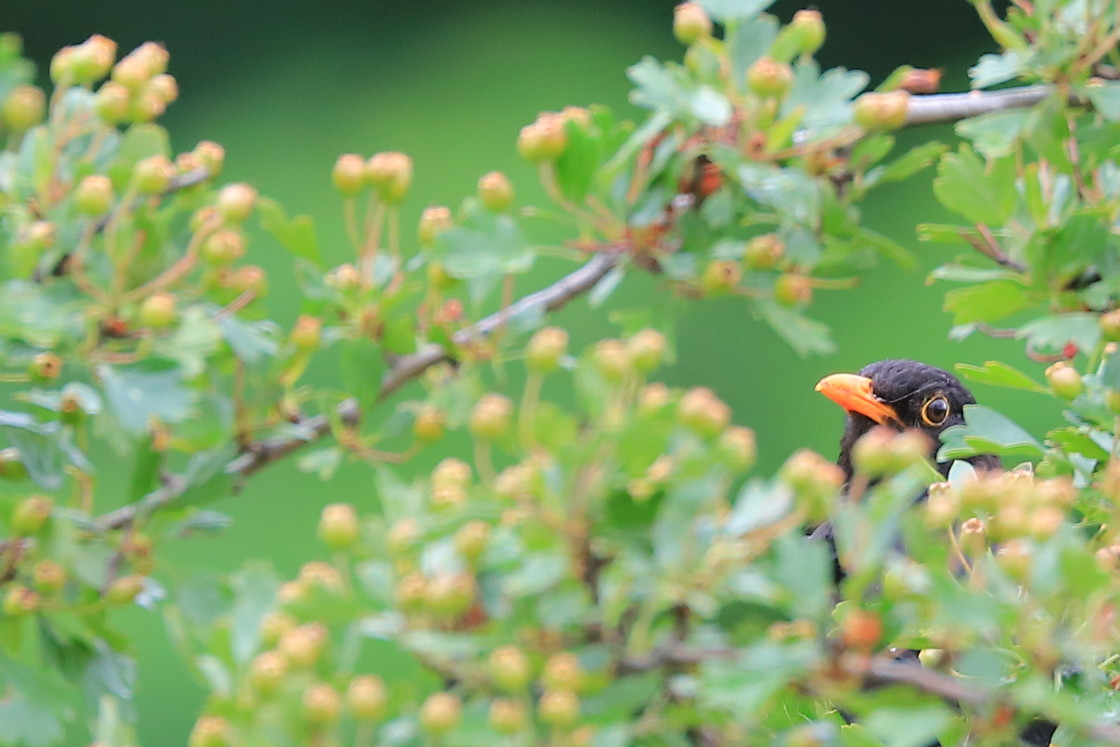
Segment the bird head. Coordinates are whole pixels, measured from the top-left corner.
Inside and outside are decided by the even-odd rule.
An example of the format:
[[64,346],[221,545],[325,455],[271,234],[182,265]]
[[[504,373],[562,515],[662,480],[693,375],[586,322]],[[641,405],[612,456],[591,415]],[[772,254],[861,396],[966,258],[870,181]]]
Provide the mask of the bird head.
[[[931,445],[931,459],[936,452],[941,432],[950,427],[964,423],[963,406],[977,402],[970,391],[953,375],[941,369],[912,360],[892,359],[869,364],[857,374],[836,374],[824,377],[815,388],[848,412],[845,428],[841,441],[839,464],[850,478],[852,473],[850,451],[853,444],[877,424],[899,430],[914,429],[928,435]],[[987,468],[998,467],[998,460],[990,454],[968,460],[977,466]],[[949,463],[938,464],[943,474],[947,474]]]

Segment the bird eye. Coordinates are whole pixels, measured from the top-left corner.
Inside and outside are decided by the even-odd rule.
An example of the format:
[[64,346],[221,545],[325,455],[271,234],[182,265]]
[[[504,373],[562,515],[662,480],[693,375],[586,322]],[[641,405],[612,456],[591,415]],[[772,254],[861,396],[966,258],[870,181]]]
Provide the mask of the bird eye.
[[930,426],[939,426],[945,422],[949,414],[950,407],[947,400],[943,395],[938,395],[926,401],[923,405],[920,414],[923,421]]

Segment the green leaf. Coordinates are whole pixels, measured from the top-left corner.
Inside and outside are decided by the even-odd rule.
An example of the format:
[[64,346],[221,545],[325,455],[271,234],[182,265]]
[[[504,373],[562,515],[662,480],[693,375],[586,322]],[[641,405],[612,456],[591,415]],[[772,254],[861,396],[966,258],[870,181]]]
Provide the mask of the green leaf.
[[778,25],[776,19],[769,15],[761,15],[744,22],[738,23],[726,30],[725,39],[731,64],[733,79],[739,81],[745,80],[746,71],[756,61],[768,52],[778,33]]
[[893,261],[900,267],[906,270],[914,270],[917,266],[917,259],[914,254],[899,243],[888,237],[866,228],[861,227],[857,230],[855,238],[868,245],[883,256]]
[[[974,404],[964,406],[965,425],[952,427],[943,433],[944,444],[938,453],[938,462],[970,456],[977,453],[990,453],[1037,458],[1041,458],[1044,453],[1042,445],[1026,431],[1001,413],[983,406]],[[962,440],[965,446],[960,446]]]
[[741,536],[762,528],[771,526],[789,514],[793,506],[793,497],[787,486],[780,484],[776,486],[769,486],[757,480],[752,480],[744,485],[737,495],[734,505],[726,520],[725,531],[734,536]]
[[56,424],[43,424],[33,423],[23,427],[4,424],[3,429],[10,444],[19,450],[21,459],[27,469],[29,477],[44,490],[53,491],[62,487],[64,455],[60,445],[61,434]]
[[1018,339],[1027,339],[1032,349],[1039,352],[1059,352],[1068,344],[1072,342],[1082,351],[1091,351],[1095,349],[1100,339],[1100,331],[1096,314],[1076,312],[1040,318],[1026,324],[1015,334]]
[[796,223],[808,226],[814,225],[819,214],[821,202],[818,183],[800,170],[789,168],[776,168],[753,164],[744,164],[734,172],[738,180],[751,199]]
[[960,121],[955,128],[958,136],[970,140],[978,152],[988,159],[994,159],[1012,154],[1015,148],[1016,142],[1021,136],[1028,122],[1030,111],[1022,109],[1015,109],[1006,111],[998,111]]
[[257,650],[260,640],[260,624],[266,613],[270,611],[275,603],[275,593],[279,583],[279,579],[275,572],[263,562],[258,561],[248,565],[230,576],[230,587],[234,595],[232,611],[231,647],[235,660],[240,664],[245,663]]
[[342,340],[338,345],[340,378],[346,391],[358,399],[360,404],[367,405],[376,401],[380,388],[381,374],[385,366],[381,352],[377,344],[367,337]]
[[997,361],[986,361],[983,366],[976,366],[965,364],[957,364],[956,368],[967,380],[1008,388],[1025,390],[1049,395],[1050,389],[1037,383],[1027,375],[1012,367],[1007,364]]
[[646,57],[628,69],[628,75],[638,88],[631,93],[631,100],[634,104],[660,112],[667,112],[686,120],[696,120],[709,126],[723,126],[729,122],[731,113],[730,104],[723,95],[711,87],[698,84],[688,71],[679,65],[662,63],[651,57]]
[[178,362],[182,369],[184,378],[193,378],[204,371],[212,354],[221,343],[222,333],[219,325],[203,307],[193,306],[182,312],[180,323],[170,335],[157,338],[152,349],[156,355]]
[[980,283],[991,280],[1014,280],[1020,277],[1016,272],[1001,268],[986,268],[963,265],[951,264],[935,268],[928,276],[930,280],[941,280],[953,282]]
[[832,68],[821,74],[816,60],[802,60],[794,66],[794,85],[783,102],[780,112],[782,116],[787,116],[800,109],[805,128],[819,128],[811,135],[822,136],[827,135],[829,130],[851,121],[851,100],[866,87],[870,79],[863,71],[850,71],[841,67]]
[[910,149],[907,153],[890,163],[869,172],[868,177],[873,178],[876,185],[904,180],[931,165],[948,150],[948,146],[938,142],[928,142]]
[[312,219],[308,216],[296,216],[289,219],[281,205],[273,199],[261,197],[257,201],[257,207],[260,217],[261,226],[267,231],[285,248],[297,256],[313,264],[322,269],[322,258]]
[[97,370],[105,392],[105,397],[110,411],[125,430],[135,435],[147,432],[153,417],[164,423],[172,424],[183,421],[193,414],[194,394],[184,387],[182,369],[176,362],[165,359],[149,358],[140,362],[127,365],[100,365]]
[[944,154],[939,164],[938,174],[934,181],[934,193],[943,205],[974,223],[1001,226],[1008,220],[1015,205],[1015,162],[1011,157],[990,161],[986,166],[968,145],[961,145],[957,152]]
[[1000,55],[992,54],[983,55],[975,66],[969,69],[968,73],[972,81],[973,89],[983,88],[1008,81],[1018,77],[1024,70],[1026,61],[1021,53],[1013,50],[1009,50]]
[[509,215],[492,213],[476,205],[463,224],[447,230],[439,235],[433,254],[434,258],[442,262],[450,276],[461,278],[499,277],[506,274],[526,272],[531,266],[535,255],[516,220]]
[[1082,88],[1082,92],[1088,99],[1098,113],[1107,120],[1112,121],[1120,120],[1120,82],[1114,81],[1106,81],[1101,83],[1095,82]]
[[173,505],[179,507],[200,506],[231,495],[236,480],[234,475],[227,472],[226,469],[234,456],[234,449],[231,445],[226,447],[200,452],[192,456],[182,474],[186,486]]
[[69,326],[70,310],[78,311],[71,300],[63,297],[61,287],[45,288],[30,282],[17,280],[6,283],[0,293],[0,336],[16,340],[22,340],[31,345],[42,348],[54,348],[65,335],[72,333],[76,336],[81,333]]
[[1028,291],[1019,283],[1006,280],[996,280],[969,287],[952,290],[945,294],[945,310],[953,313],[955,324],[965,324],[973,322],[992,322],[1009,316],[1029,306]]
[[699,0],[700,4],[714,20],[721,22],[744,20],[752,18],[768,8],[776,0]]
[[797,312],[764,299],[754,300],[754,308],[760,315],[799,355],[806,356],[810,354],[827,354],[833,352],[835,348],[828,326],[807,318]]
[[862,719],[868,731],[890,747],[920,747],[936,741],[937,734],[948,726],[953,717],[953,711],[944,704],[933,702],[896,707],[886,704],[878,704]]
[[4,693],[4,697],[0,698],[0,743],[36,747],[58,743],[63,738],[63,721],[72,715],[66,685],[51,668],[32,668],[0,654],[0,688]]
[[235,355],[246,364],[252,365],[266,358],[274,356],[279,348],[278,337],[278,329],[275,324],[269,321],[258,321],[252,322],[241,319],[234,315],[223,315],[218,322],[221,333]]
[[962,226],[924,223],[916,225],[916,231],[919,241],[954,244],[968,244],[968,237],[977,235],[976,231]]
[[567,144],[563,153],[556,163],[556,178],[561,190],[568,199],[578,202],[583,200],[592,186],[596,172],[602,157],[602,145],[600,141],[589,128],[574,120],[570,120],[564,125],[567,136]]

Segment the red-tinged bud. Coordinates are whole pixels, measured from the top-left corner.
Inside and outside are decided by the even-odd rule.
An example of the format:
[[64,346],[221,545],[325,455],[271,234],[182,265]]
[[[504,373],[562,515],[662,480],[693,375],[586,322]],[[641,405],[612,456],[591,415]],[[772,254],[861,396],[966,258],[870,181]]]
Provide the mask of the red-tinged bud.
[[507,735],[515,734],[525,729],[528,722],[528,714],[524,705],[517,701],[506,698],[498,698],[493,701],[489,713],[489,724],[492,729],[500,734]]
[[290,614],[280,611],[275,611],[267,614],[262,618],[259,628],[259,633],[262,645],[266,647],[276,646],[283,636],[298,626],[298,620]]
[[142,326],[154,329],[164,329],[174,324],[178,317],[176,297],[167,291],[159,291],[146,298],[139,309],[139,321]]
[[28,368],[28,374],[32,381],[43,383],[54,381],[61,375],[63,363],[59,356],[51,352],[44,352],[36,355],[32,358]]
[[165,105],[169,104],[177,100],[179,93],[177,82],[173,76],[166,74],[161,74],[154,77],[145,84],[144,89],[144,93],[150,94],[158,99]]
[[322,327],[322,320],[318,317],[307,315],[301,315],[297,319],[290,336],[292,344],[301,351],[311,351],[317,349],[321,343]]
[[[73,63],[74,82],[80,84],[87,85],[103,78],[109,74],[117,54],[117,46],[116,42],[104,36],[94,34],[75,48],[76,54]],[[52,80],[54,79],[52,61]]]
[[737,287],[742,278],[742,267],[738,262],[727,260],[716,260],[709,263],[705,268],[700,280],[700,285],[705,294],[711,296],[718,296],[727,294]]
[[479,179],[477,186],[477,191],[480,201],[489,209],[496,212],[504,211],[512,205],[515,195],[513,186],[509,179],[502,172],[494,171],[486,174]]
[[639,331],[627,340],[627,350],[629,357],[635,368],[641,372],[649,372],[661,365],[665,357],[667,345],[665,337],[662,333],[653,329],[647,328]]
[[536,332],[530,340],[526,349],[526,365],[530,370],[540,372],[550,372],[556,370],[559,366],[559,361],[567,352],[569,337],[567,330],[556,327],[546,327]]
[[432,472],[431,479],[433,485],[451,485],[464,488],[469,485],[472,477],[472,470],[466,462],[456,458],[446,458],[439,463]]
[[393,523],[386,535],[386,548],[390,557],[397,559],[406,557],[414,551],[419,545],[422,532],[419,522],[415,518],[405,517]]
[[[422,211],[418,225],[417,232],[420,243],[425,246],[433,244],[438,236],[453,226],[453,217],[450,209],[445,206],[429,206]],[[436,283],[429,273],[429,281],[438,288],[448,287],[446,282]],[[429,270],[438,263],[429,263]]]
[[495,649],[490,655],[488,664],[491,680],[502,690],[508,692],[522,692],[528,685],[532,676],[530,661],[518,647],[508,645]]
[[97,92],[94,102],[94,111],[102,122],[108,125],[116,125],[122,122],[127,118],[131,104],[131,96],[127,88],[120,84],[110,81],[101,85]]
[[360,534],[360,523],[354,505],[347,503],[336,503],[325,506],[322,510],[318,527],[318,537],[329,548],[333,550],[344,550],[350,548],[357,540]]
[[442,410],[433,406],[425,406],[417,413],[413,426],[413,433],[418,442],[425,445],[429,445],[437,442],[444,436],[446,428],[446,417]]
[[552,690],[579,691],[582,687],[584,679],[584,672],[577,656],[569,652],[560,652],[551,656],[547,661],[543,670],[541,680],[545,687]]
[[522,157],[531,163],[537,163],[555,161],[563,154],[567,146],[567,134],[565,128],[565,119],[559,114],[547,112],[541,114],[535,122],[521,129],[517,143],[517,150]]
[[175,167],[169,159],[164,156],[151,156],[140,161],[135,165],[132,176],[133,182],[140,193],[146,195],[157,195],[167,191],[176,172]]
[[321,561],[309,561],[299,568],[298,581],[313,589],[317,589],[334,594],[341,593],[344,589],[344,583],[341,575],[338,570],[328,563]]
[[454,536],[454,542],[457,550],[468,563],[474,564],[485,551],[488,546],[491,528],[489,524],[479,520],[474,520],[461,527]]
[[1115,309],[1101,315],[1099,319],[1099,325],[1103,338],[1107,341],[1120,341],[1120,309]]
[[323,654],[327,640],[327,629],[320,623],[307,623],[288,632],[280,639],[279,650],[287,659],[290,665],[302,669],[307,669],[315,665]]
[[420,714],[420,725],[423,732],[429,735],[442,735],[454,729],[462,719],[462,702],[457,696],[446,692],[437,692],[427,698],[422,706]]
[[38,592],[47,595],[54,594],[63,588],[67,579],[67,573],[65,568],[59,564],[49,559],[44,559],[35,564],[32,570],[32,582]]
[[267,278],[264,269],[255,265],[250,265],[237,268],[233,273],[230,279],[230,287],[240,293],[251,292],[257,297],[262,297],[266,295],[268,290]]
[[145,577],[137,574],[117,578],[112,581],[106,590],[104,596],[107,602],[120,605],[132,603],[143,590],[145,585]]
[[749,469],[755,464],[757,457],[757,448],[755,434],[752,429],[740,426],[730,426],[723,431],[719,438],[718,445],[720,453],[735,470],[741,471]]
[[49,67],[49,74],[53,83],[59,84],[64,82],[68,85],[77,82],[78,51],[76,46],[65,46],[53,55]]
[[798,51],[803,54],[813,54],[823,45],[826,35],[826,29],[820,12],[813,9],[802,9],[795,13],[789,25],[793,29],[800,44]]
[[1027,541],[1016,538],[1004,542],[996,552],[996,563],[1013,579],[1021,583],[1026,580],[1030,570],[1032,555],[1032,548]]
[[777,61],[772,58],[764,56],[755,61],[746,72],[748,89],[761,96],[779,98],[784,96],[791,88],[793,81],[793,71],[789,64]]
[[421,573],[415,572],[400,579],[395,590],[395,601],[398,608],[406,614],[414,613],[423,610],[426,605],[428,580]]
[[29,84],[23,84],[13,87],[0,106],[0,117],[8,128],[16,132],[22,132],[42,122],[45,116],[46,108],[46,96],[42,90]]
[[304,693],[302,700],[302,708],[304,717],[308,723],[315,727],[322,727],[336,723],[340,719],[342,708],[342,701],[337,691],[327,683],[314,683]]
[[16,585],[9,588],[4,598],[2,609],[5,616],[12,617],[20,617],[35,613],[39,609],[41,602],[39,594],[25,586]]
[[680,424],[706,438],[714,438],[722,433],[731,421],[731,409],[709,389],[702,387],[695,387],[686,392],[681,398],[678,408],[677,419]]
[[474,578],[469,572],[439,574],[428,582],[426,592],[426,608],[433,613],[445,617],[455,617],[466,611],[474,600],[477,593],[477,584]]
[[874,648],[881,642],[883,634],[883,627],[881,619],[876,613],[855,609],[850,612],[841,624],[841,634],[844,644],[848,647],[863,652],[868,652]]
[[578,698],[573,692],[565,690],[551,690],[543,693],[538,703],[538,713],[542,722],[552,727],[567,727],[574,723],[579,716],[580,706]]
[[697,2],[684,2],[674,7],[673,32],[678,41],[686,45],[692,45],[703,39],[711,37],[713,28],[712,22],[706,11]]
[[854,101],[854,118],[858,124],[870,130],[892,130],[900,128],[905,124],[909,105],[910,94],[905,91],[893,91],[884,93],[872,92],[863,94]]
[[365,160],[358,154],[343,154],[338,157],[332,171],[332,179],[334,186],[339,193],[345,197],[352,197],[360,193],[367,186],[366,165]]
[[483,396],[475,406],[471,414],[468,425],[471,434],[477,438],[484,440],[492,440],[500,438],[508,432],[512,424],[513,414],[513,403],[509,398],[498,394],[490,393]]
[[227,185],[221,189],[217,197],[216,206],[218,213],[227,223],[240,224],[249,218],[258,198],[258,193],[256,189],[246,183],[236,183]]
[[986,552],[988,547],[987,530],[985,523],[979,518],[974,517],[962,522],[960,532],[960,541],[961,549],[970,557],[978,557]]
[[377,192],[381,200],[390,205],[400,204],[406,196],[412,181],[413,169],[412,161],[407,155],[397,152],[384,152],[373,155],[366,164],[366,177],[368,181]]
[[131,100],[127,118],[130,122],[139,123],[152,122],[164,114],[167,106],[165,101],[152,91],[144,89]]
[[135,52],[116,62],[111,71],[111,80],[131,91],[139,91],[144,84],[153,76],[145,61],[135,56]]
[[939,92],[941,77],[941,71],[937,69],[925,69],[915,68],[907,71],[900,82],[899,87],[906,92],[914,94],[933,94]]
[[1045,372],[1046,379],[1054,393],[1059,397],[1066,400],[1072,400],[1080,396],[1084,389],[1084,385],[1080,373],[1065,361],[1059,361],[1047,368]]
[[225,266],[231,264],[239,259],[246,253],[246,242],[244,234],[232,229],[223,229],[214,232],[205,238],[201,247],[202,258],[208,263],[217,266]]
[[1115,571],[1120,564],[1120,545],[1109,545],[1111,546],[1099,548],[1094,554],[1098,567],[1105,571]]
[[602,340],[596,344],[592,354],[592,361],[596,369],[605,380],[616,383],[621,381],[632,373],[633,367],[628,348],[622,341],[614,339]]
[[785,245],[782,239],[775,233],[769,233],[752,238],[747,244],[744,254],[744,262],[750,270],[770,270],[778,266],[785,254]]
[[346,699],[348,707],[355,719],[368,722],[382,720],[385,716],[387,711],[388,699],[387,689],[382,678],[372,675],[361,675],[353,678],[348,685],[346,693]]
[[934,529],[943,529],[951,526],[960,513],[962,501],[956,489],[949,482],[942,482],[930,486],[927,500],[925,504],[925,518],[927,527]]
[[80,214],[92,217],[100,217],[105,215],[111,208],[115,198],[114,191],[110,179],[103,175],[91,175],[83,178],[75,190],[74,194],[75,206]]
[[28,475],[27,469],[18,450],[12,447],[0,450],[0,478],[16,481],[26,479]]
[[42,530],[50,518],[53,510],[53,500],[47,495],[32,495],[18,502],[12,512],[10,523],[10,530],[13,535],[19,537],[34,535]]
[[810,280],[803,275],[790,273],[786,273],[778,277],[774,286],[774,298],[780,304],[787,307],[802,306],[809,304],[812,299],[812,288]]
[[166,72],[169,60],[169,54],[165,47],[155,42],[147,41],[131,52],[127,57],[133,57],[139,60],[145,65],[149,78]]
[[254,658],[250,665],[249,674],[249,682],[258,693],[267,696],[271,695],[278,691],[283,683],[289,669],[287,660],[284,655],[276,651],[265,651]]
[[1065,514],[1059,507],[1052,505],[1046,505],[1035,508],[1030,514],[1026,523],[1026,530],[1028,535],[1037,539],[1046,539],[1056,534],[1064,522]]
[[362,280],[361,273],[356,266],[350,263],[346,263],[335,268],[329,272],[325,279],[328,286],[345,293],[353,292],[361,286]]
[[211,179],[214,178],[220,174],[224,165],[225,152],[223,146],[211,141],[201,141],[195,147],[193,152]]
[[229,747],[233,741],[233,729],[225,718],[218,716],[201,716],[195,723],[188,740],[188,747]]
[[307,603],[310,590],[306,584],[293,580],[279,584],[276,595],[277,600],[282,606],[289,607],[301,605]]

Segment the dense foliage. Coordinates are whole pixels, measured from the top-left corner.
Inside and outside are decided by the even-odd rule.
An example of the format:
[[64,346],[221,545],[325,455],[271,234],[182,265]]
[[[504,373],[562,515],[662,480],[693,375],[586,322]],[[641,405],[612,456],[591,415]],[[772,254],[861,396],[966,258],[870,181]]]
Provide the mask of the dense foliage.
[[[113,622],[120,607],[137,604],[164,618],[173,644],[211,694],[188,741],[191,747],[300,744],[841,745],[1005,744],[1038,716],[1060,723],[1055,743],[1118,743],[1120,446],[1120,268],[1115,226],[1120,218],[1120,5],[1102,0],[1015,1],[1004,20],[983,0],[973,2],[998,48],[972,68],[973,94],[938,94],[938,72],[902,67],[870,92],[866,73],[817,66],[825,20],[806,10],[781,25],[763,0],[705,0],[676,7],[673,31],[686,47],[683,64],[644,59],[629,70],[647,119],[635,125],[597,106],[544,114],[521,131],[516,147],[537,168],[552,204],[521,207],[506,176],[490,172],[458,208],[427,207],[415,232],[402,230],[398,213],[414,175],[405,154],[341,155],[332,170],[354,261],[325,268],[310,217],[293,217],[248,184],[219,184],[224,149],[210,141],[175,156],[157,119],[178,94],[166,50],[150,42],[118,59],[113,41],[96,36],[56,54],[44,93],[13,34],[0,37],[0,372],[7,401],[0,415],[0,744],[52,745],[77,723],[100,745],[134,744],[131,649]],[[674,306],[659,299],[612,318],[618,335],[577,351],[547,314],[582,296],[595,308],[632,274],[647,273],[683,302],[733,294],[803,355],[831,350],[828,326],[807,315],[817,289],[845,289],[880,257],[910,263],[909,251],[861,221],[860,202],[872,189],[927,175],[936,164],[933,192],[960,224],[919,224],[918,239],[960,245],[960,257],[936,270],[957,335],[1021,338],[1041,371],[1024,373],[999,362],[959,367],[965,378],[1063,400],[1066,418],[1038,439],[995,410],[970,405],[965,426],[946,431],[940,460],[995,452],[1014,471],[979,477],[961,460],[942,483],[910,439],[877,437],[857,450],[851,491],[831,459],[800,451],[773,477],[752,476],[754,436],[709,389],[671,390],[653,377],[671,351]],[[256,561],[222,576],[181,574],[157,562],[169,539],[223,531],[222,502],[257,471],[288,457],[327,482],[343,463],[367,465],[379,507],[363,517],[344,496],[332,496],[317,527],[325,555],[288,580]],[[286,329],[270,316],[265,271],[246,262],[249,223],[257,222],[289,253],[302,290],[302,315]],[[893,130],[955,120],[961,144],[924,143],[897,154]],[[538,263],[581,263],[537,293],[515,299],[513,278]],[[836,589],[829,545],[804,539],[806,526],[832,521],[846,578]],[[427,478],[409,482],[396,465],[421,453],[446,455]],[[441,450],[449,431],[469,437],[469,462]],[[306,383],[309,366],[336,376],[331,388]],[[129,474],[124,494],[103,485],[122,465]],[[896,649],[921,650],[920,664],[897,659]]]

